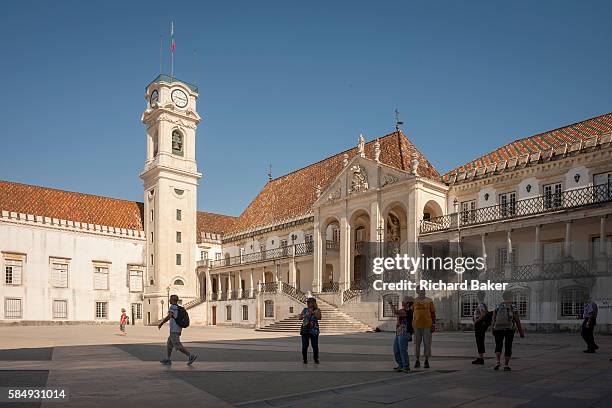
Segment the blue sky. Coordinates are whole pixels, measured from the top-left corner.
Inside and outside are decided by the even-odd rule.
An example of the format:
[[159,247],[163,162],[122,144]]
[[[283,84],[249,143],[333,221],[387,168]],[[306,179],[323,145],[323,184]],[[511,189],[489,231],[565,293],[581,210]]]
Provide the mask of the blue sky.
[[269,162],[276,177],[355,145],[360,132],[369,140],[394,130],[394,108],[400,109],[405,133],[442,173],[512,140],[612,111],[610,68],[612,64],[612,3],[601,1],[469,1],[331,1],[131,2],[26,1],[4,2],[0,16],[1,142],[0,179],[142,201],[142,183],[138,176],[144,164],[145,132],[139,118],[145,106],[144,88],[159,72],[159,35],[164,35],[165,69],[169,68],[169,28],[173,19],[176,31],[175,76],[200,86],[199,112],[203,118],[198,130],[197,157],[202,173],[198,199],[198,209],[238,215],[266,182]]

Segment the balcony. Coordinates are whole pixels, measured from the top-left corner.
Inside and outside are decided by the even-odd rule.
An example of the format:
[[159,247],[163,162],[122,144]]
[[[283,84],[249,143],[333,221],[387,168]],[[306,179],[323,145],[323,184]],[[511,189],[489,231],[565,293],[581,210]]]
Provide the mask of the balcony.
[[340,241],[328,240],[326,242],[326,250],[338,251],[340,247]]
[[274,249],[231,257],[228,257],[224,259],[215,260],[210,262],[210,267],[213,269],[229,267],[240,265],[244,265],[293,257],[309,255],[313,253],[314,246],[313,242],[307,242],[289,246],[281,247]]
[[420,228],[420,234],[424,234],[480,225],[493,222],[512,220],[523,217],[548,213],[569,209],[584,207],[597,204],[612,202],[612,184],[602,184],[582,188],[569,190],[559,193],[544,195],[517,201],[450,214],[421,221]]
[[210,260],[208,259],[204,259],[202,260],[198,260],[196,264],[197,267],[208,267],[210,263]]
[[493,281],[520,282],[564,279],[589,278],[612,275],[612,258],[609,258],[603,262],[604,268],[598,268],[596,260],[578,260],[570,259],[547,263],[519,265],[511,265],[509,269],[509,277],[505,267],[488,268],[485,277]]

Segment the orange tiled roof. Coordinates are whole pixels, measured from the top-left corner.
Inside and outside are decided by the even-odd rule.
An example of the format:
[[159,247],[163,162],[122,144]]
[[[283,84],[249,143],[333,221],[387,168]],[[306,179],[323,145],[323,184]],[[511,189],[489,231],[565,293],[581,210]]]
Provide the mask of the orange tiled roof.
[[119,228],[138,230],[143,230],[143,214],[144,208],[143,203],[55,189],[0,180],[0,210],[34,215]]
[[608,113],[563,127],[514,141],[492,152],[478,158],[464,165],[455,168],[444,175],[443,180],[448,181],[451,176],[461,172],[492,165],[511,159],[530,154],[547,151],[566,144],[570,145],[575,142],[585,141],[592,138],[612,131],[612,113]]
[[[269,181],[233,224],[226,232],[233,234],[301,216],[310,212],[313,204],[316,200],[316,187],[320,184],[322,191],[326,189],[340,172],[343,166],[343,157],[346,152],[351,160],[357,153],[357,146],[293,172]],[[436,181],[440,181],[440,176],[433,166],[406,137],[401,131],[397,131],[380,138],[380,162],[401,170],[409,171],[411,166],[411,155],[416,154],[419,161],[417,172],[420,176]],[[374,158],[374,140],[365,144],[365,151],[368,158]]]
[[207,232],[215,234],[222,234],[226,232],[233,224],[237,218],[232,216],[217,214],[208,212],[204,212],[198,211],[197,216],[197,223],[198,243],[200,240],[200,232]]

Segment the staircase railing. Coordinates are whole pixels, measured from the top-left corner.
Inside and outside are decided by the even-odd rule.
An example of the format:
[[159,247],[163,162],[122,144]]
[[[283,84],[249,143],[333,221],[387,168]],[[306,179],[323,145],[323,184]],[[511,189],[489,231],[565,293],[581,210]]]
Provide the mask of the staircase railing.
[[281,292],[298,301],[302,303],[306,303],[308,298],[307,294],[289,284],[283,282],[279,282],[279,284],[281,288]]

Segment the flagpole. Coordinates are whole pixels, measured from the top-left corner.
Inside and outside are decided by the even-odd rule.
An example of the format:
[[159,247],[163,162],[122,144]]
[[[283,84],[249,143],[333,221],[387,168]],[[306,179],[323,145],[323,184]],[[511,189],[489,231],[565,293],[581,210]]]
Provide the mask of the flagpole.
[[171,81],[172,81],[174,77],[173,72],[173,67],[174,47],[174,25],[172,21],[171,28]]
[[160,53],[159,57],[160,75],[164,74],[163,73],[162,58],[162,35],[160,35]]

